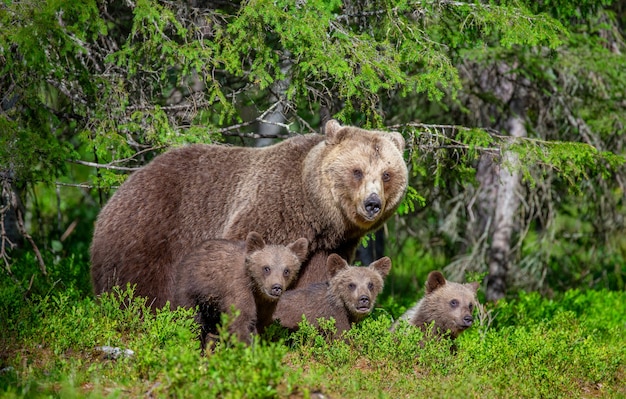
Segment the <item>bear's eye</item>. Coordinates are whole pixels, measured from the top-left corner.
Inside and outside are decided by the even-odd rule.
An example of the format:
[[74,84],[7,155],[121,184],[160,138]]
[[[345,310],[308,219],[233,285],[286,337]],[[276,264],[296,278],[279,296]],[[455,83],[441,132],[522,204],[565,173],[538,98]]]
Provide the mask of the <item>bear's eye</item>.
[[363,174],[362,170],[358,169],[354,169],[353,171],[353,175],[356,180],[361,180],[363,178]]
[[382,178],[383,182],[389,182],[391,178],[391,174],[389,172],[385,171],[384,173],[383,171]]
[[289,269],[285,269],[283,273],[284,277],[288,277],[290,275],[290,271]]
[[355,290],[356,286],[354,283],[350,283],[349,282],[348,287],[350,290]]
[[263,271],[265,274],[269,274],[271,270],[269,266],[265,266],[264,268],[263,266]]
[[368,288],[370,291],[373,290],[374,286],[375,285],[371,282],[368,283]]
[[459,303],[458,300],[454,299],[450,301],[450,305],[453,309],[454,308],[458,307]]
[[470,303],[469,306],[470,313],[472,310],[473,312],[474,305]]

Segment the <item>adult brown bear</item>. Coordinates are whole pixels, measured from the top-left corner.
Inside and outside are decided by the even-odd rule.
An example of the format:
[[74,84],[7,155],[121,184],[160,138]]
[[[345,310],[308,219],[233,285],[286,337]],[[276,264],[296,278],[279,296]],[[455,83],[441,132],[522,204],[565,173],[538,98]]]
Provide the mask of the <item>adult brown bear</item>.
[[325,135],[311,134],[294,137],[265,148],[251,148],[220,145],[192,145],[167,151],[130,176],[111,198],[101,212],[96,223],[91,251],[93,287],[96,294],[110,290],[114,285],[137,284],[136,293],[150,298],[154,306],[161,307],[173,293],[172,267],[207,239],[245,240],[249,231],[257,231],[268,243],[286,245],[301,237],[309,239],[309,256],[302,266],[297,286],[327,280],[326,259],[330,253],[337,253],[351,262],[360,239],[367,233],[380,227],[395,211],[403,198],[407,185],[407,169],[402,153],[406,142],[399,133],[367,130],[341,125],[333,119],[325,125]]

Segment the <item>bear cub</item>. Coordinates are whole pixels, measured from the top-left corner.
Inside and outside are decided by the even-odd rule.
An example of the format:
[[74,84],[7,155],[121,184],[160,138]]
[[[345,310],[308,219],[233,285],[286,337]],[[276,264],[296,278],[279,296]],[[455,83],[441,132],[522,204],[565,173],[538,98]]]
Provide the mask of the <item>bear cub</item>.
[[425,286],[425,295],[418,303],[402,315],[392,328],[394,330],[400,320],[406,320],[409,324],[421,328],[424,332],[428,332],[428,327],[434,322],[433,328],[431,332],[434,337],[440,337],[447,336],[454,340],[464,331],[472,325],[474,320],[472,313],[477,303],[476,294],[479,286],[478,282],[467,283],[463,284],[447,281],[440,271],[431,271],[428,276]]
[[377,297],[383,288],[383,281],[391,269],[391,261],[389,257],[384,257],[372,263],[367,267],[351,266],[337,254],[330,254],[327,259],[327,268],[331,277],[329,281],[324,283],[313,283],[306,286],[285,292],[279,301],[273,319],[279,321],[280,325],[291,330],[297,330],[303,314],[311,324],[319,327],[317,318],[335,319],[336,336],[351,328],[352,323],[357,323],[369,315],[373,308]]
[[201,247],[184,258],[175,269],[175,282],[174,299],[171,303],[172,307],[199,307],[196,319],[201,327],[200,341],[203,351],[206,346],[208,337],[217,333],[217,328],[222,313],[232,314],[233,309],[240,312],[239,316],[232,320],[229,331],[237,336],[241,342],[251,343],[251,334],[261,333],[272,321],[272,316],[278,300],[285,291],[296,279],[301,264],[306,258],[308,251],[308,239],[301,238],[285,246],[279,245],[266,245],[261,235],[255,232],[250,232],[245,241],[215,240],[206,241]]

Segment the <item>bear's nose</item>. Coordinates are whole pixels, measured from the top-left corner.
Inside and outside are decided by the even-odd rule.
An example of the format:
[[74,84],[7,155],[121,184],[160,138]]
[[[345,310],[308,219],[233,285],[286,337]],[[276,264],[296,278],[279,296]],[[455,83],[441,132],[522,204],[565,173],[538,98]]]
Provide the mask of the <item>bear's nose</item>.
[[473,317],[470,315],[468,315],[463,318],[463,320],[465,325],[469,327],[470,326],[472,325],[473,321]]
[[381,199],[380,198],[377,194],[373,193],[365,200],[364,205],[366,211],[371,218],[373,216],[380,212],[382,205]]
[[363,295],[359,298],[359,306],[362,307],[369,306],[370,302],[369,296]]
[[280,296],[282,293],[282,286],[279,284],[274,284],[271,289],[271,294],[275,296]]

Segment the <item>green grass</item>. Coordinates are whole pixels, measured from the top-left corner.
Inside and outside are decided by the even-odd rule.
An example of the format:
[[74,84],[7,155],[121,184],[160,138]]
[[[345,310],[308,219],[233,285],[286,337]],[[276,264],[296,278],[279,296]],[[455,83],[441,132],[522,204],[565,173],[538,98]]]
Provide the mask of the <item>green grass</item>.
[[[385,298],[373,315],[351,330],[344,340],[334,341],[307,325],[290,336],[276,328],[250,346],[240,344],[223,332],[213,353],[201,357],[191,310],[148,312],[143,299],[134,298],[130,290],[96,300],[73,284],[54,284],[47,290],[34,290],[26,298],[10,279],[4,278],[0,287],[0,398],[75,397],[135,397],[306,398],[319,391],[331,398],[412,398],[416,397],[461,398],[565,398],[626,397],[626,292],[570,290],[550,300],[533,293],[521,293],[514,300],[502,301],[481,311],[479,321],[456,341],[456,354],[450,354],[451,341],[431,341],[420,347],[421,331],[405,326],[392,334],[389,327],[404,305],[395,306],[394,297]],[[109,359],[95,347],[104,345],[134,350],[134,356]],[[332,331],[332,322],[325,327]]]

